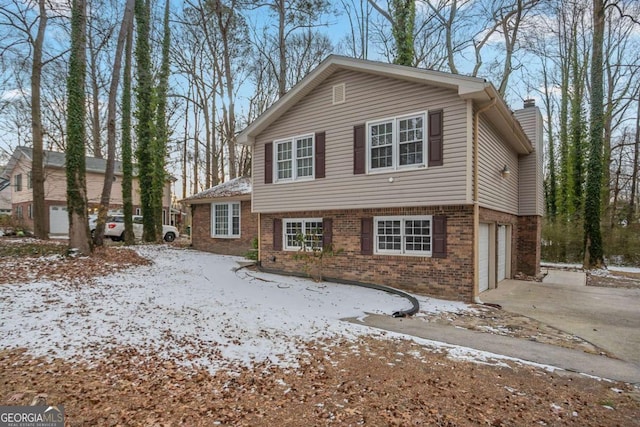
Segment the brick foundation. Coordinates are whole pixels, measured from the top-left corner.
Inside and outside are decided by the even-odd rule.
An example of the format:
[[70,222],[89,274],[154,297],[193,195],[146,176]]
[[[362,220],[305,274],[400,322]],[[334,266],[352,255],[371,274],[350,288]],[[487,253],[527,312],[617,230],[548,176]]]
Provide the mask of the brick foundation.
[[258,237],[258,224],[257,219],[258,215],[251,213],[251,201],[247,200],[241,202],[241,220],[240,218],[241,229],[240,238],[215,238],[211,237],[211,204],[196,204],[192,205],[192,226],[191,235],[193,248],[204,251],[220,254],[243,256],[252,249],[252,240]]
[[[302,275],[310,275],[310,269],[300,257],[298,251],[274,251],[273,246],[273,220],[291,218],[331,218],[333,225],[333,247],[341,253],[323,259],[322,276],[330,279],[387,285],[414,293],[455,300],[472,301],[474,295],[473,220],[473,206],[443,206],[435,207],[318,211],[266,214],[261,215],[261,265],[264,270]],[[447,217],[447,258],[383,255],[361,255],[361,219],[379,216],[392,216],[397,215],[443,215]],[[540,253],[540,217],[523,217],[482,208],[480,208],[480,222],[510,226],[511,231],[510,248],[510,270],[512,275],[518,272],[533,275],[539,273]],[[492,258],[494,264],[493,273],[497,272],[497,255]],[[493,227],[496,235],[492,236],[493,241],[497,242],[497,228]],[[495,285],[495,276],[489,281]]]
[[[305,275],[305,266],[303,261],[295,259],[297,251],[273,251],[273,218],[331,218],[333,222],[333,245],[335,250],[343,250],[340,254],[324,258],[323,275],[328,278],[386,285],[391,286],[417,294],[430,295],[448,299],[471,301],[473,294],[473,254],[472,250],[473,210],[472,206],[447,206],[435,207],[350,210],[316,211],[289,213],[261,214],[261,266],[266,270],[286,272]],[[418,257],[414,256],[361,255],[361,221],[362,217],[389,216],[393,215],[445,215],[447,219],[447,258]]]

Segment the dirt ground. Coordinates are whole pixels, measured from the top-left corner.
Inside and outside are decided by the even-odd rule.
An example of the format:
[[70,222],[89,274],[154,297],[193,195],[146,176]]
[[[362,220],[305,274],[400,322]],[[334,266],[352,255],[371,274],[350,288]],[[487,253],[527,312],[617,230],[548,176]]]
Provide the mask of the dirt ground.
[[[341,425],[517,426],[540,425],[613,426],[640,426],[640,389],[629,384],[609,382],[572,374],[553,372],[514,363],[481,364],[454,360],[410,341],[366,338],[359,341],[300,343],[305,349],[296,366],[285,368],[264,364],[215,373],[180,365],[146,349],[120,347],[102,358],[90,362],[35,358],[22,349],[0,349],[0,405],[24,405],[37,398],[65,406],[66,426],[203,426],[208,425],[261,426]],[[20,276],[25,279],[65,277],[80,286],[95,275],[148,262],[129,249],[111,246],[90,258],[62,258],[43,254],[38,244],[27,250],[8,249],[0,240],[0,271],[11,271],[11,276],[0,274],[0,283],[15,283]],[[475,329],[549,342],[596,353],[601,351],[577,338],[527,319],[488,306],[479,306],[470,314],[449,314],[425,319]]]

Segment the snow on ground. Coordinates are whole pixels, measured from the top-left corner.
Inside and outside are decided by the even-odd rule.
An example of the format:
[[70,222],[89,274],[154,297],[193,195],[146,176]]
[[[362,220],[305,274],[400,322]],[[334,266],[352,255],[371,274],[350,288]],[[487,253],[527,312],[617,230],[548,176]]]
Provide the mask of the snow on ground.
[[[111,348],[128,345],[141,349],[148,349],[184,364],[194,364],[214,370],[266,361],[284,365],[294,364],[305,342],[325,338],[353,339],[364,334],[391,337],[402,337],[339,320],[348,317],[363,317],[368,313],[388,314],[410,307],[409,301],[392,294],[360,287],[328,283],[315,283],[309,280],[241,270],[236,272],[238,258],[162,246],[138,246],[139,254],[154,261],[151,266],[134,268],[98,279],[95,283],[79,285],[54,282],[35,282],[0,286],[0,348],[25,347],[34,355],[89,360],[99,357]],[[465,304],[420,297],[422,312],[462,311],[470,308]],[[481,361],[496,356],[424,340],[417,340],[427,346]]]
[[[633,267],[612,265],[608,265],[603,269],[598,269],[590,270],[591,274],[601,275],[605,275],[609,272],[619,272],[640,274],[640,267]],[[543,261],[540,266],[544,268],[567,269],[575,269],[582,270],[582,264],[564,263],[557,263],[547,262]]]

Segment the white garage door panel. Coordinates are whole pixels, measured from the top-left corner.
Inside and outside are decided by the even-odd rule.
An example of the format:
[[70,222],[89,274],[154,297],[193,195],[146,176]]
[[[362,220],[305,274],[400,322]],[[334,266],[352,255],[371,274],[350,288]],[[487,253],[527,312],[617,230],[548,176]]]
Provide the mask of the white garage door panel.
[[489,224],[480,224],[479,233],[479,264],[478,268],[479,274],[479,293],[489,289]]
[[50,213],[49,217],[50,223],[50,234],[68,234],[69,228],[69,223],[68,214],[66,206],[50,206]]
[[497,250],[498,260],[498,264],[497,281],[500,282],[506,278],[506,226],[498,226],[498,246]]

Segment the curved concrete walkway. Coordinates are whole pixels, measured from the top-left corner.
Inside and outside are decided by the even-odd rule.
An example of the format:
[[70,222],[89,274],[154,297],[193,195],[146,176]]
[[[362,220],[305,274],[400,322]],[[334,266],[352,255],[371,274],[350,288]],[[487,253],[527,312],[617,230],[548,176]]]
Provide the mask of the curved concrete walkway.
[[587,287],[583,272],[549,271],[543,283],[509,280],[501,282],[496,289],[481,293],[482,302],[500,304],[504,310],[530,317],[541,322],[577,336],[606,350],[618,358],[595,355],[547,344],[431,323],[415,318],[393,318],[389,316],[370,315],[363,320],[345,319],[354,322],[381,329],[513,357],[533,362],[550,365],[569,371],[583,373],[609,379],[640,384],[640,289],[628,289]]
[[434,323],[430,323],[418,318],[395,318],[388,316],[371,314],[363,319],[349,318],[344,320],[380,329],[445,343],[489,352],[540,364],[548,365],[572,372],[581,373],[603,378],[635,384],[640,384],[640,367],[636,365],[625,361],[587,353],[552,345],[488,333],[473,331],[452,326],[439,325]]
[[541,322],[577,336],[602,348],[621,359],[640,366],[640,289],[606,288],[581,285],[583,273],[574,273],[564,272],[562,276],[564,283],[552,283],[548,281],[541,283],[510,280],[501,282],[497,288],[481,294],[480,298],[484,302],[500,304],[504,310],[530,317]]

